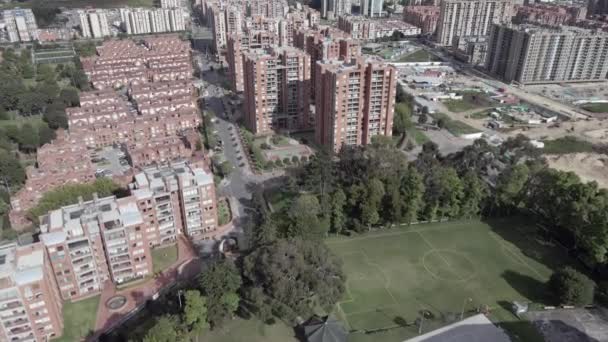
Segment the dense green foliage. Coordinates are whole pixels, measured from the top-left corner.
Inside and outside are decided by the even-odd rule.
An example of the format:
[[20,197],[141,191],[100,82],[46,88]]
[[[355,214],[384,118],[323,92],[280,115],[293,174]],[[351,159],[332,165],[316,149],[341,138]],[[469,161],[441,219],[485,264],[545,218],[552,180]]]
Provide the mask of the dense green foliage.
[[320,307],[329,312],[344,293],[344,286],[345,276],[342,271],[340,262],[328,249],[325,244],[307,240],[287,240],[281,239],[272,243],[261,246],[244,258],[243,273],[249,287],[246,292],[247,302],[263,321],[271,321],[273,315],[289,321],[295,321],[296,317],[309,317],[316,308]]
[[554,273],[548,282],[548,287],[553,293],[558,304],[583,306],[593,303],[595,285],[593,281],[583,274],[570,267],[565,267],[565,268]]
[[544,147],[543,152],[547,154],[560,154],[592,152],[594,151],[594,145],[591,143],[577,138],[572,136],[565,136],[567,137],[560,138],[553,140],[548,140],[544,141],[545,146]]
[[39,216],[43,215],[51,211],[67,205],[77,203],[80,196],[85,200],[91,200],[95,192],[100,197],[109,196],[119,189],[119,186],[111,180],[107,178],[98,178],[95,182],[87,184],[71,184],[60,187],[46,193],[43,196],[35,207],[28,211],[27,217],[33,222],[37,222]]
[[242,281],[239,271],[233,263],[227,260],[217,261],[208,266],[201,275],[199,281],[203,293],[207,298],[207,305],[208,309],[207,316],[207,321],[214,327],[221,326],[225,320],[230,319],[239,306],[239,297],[236,292],[240,288]]

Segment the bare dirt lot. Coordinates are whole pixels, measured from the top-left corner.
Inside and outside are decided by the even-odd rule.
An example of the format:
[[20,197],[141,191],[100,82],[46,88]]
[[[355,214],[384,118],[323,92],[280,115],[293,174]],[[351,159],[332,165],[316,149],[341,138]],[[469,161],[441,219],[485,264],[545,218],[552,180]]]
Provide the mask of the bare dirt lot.
[[555,155],[548,155],[546,156],[549,163],[549,166],[559,170],[575,172],[583,181],[596,181],[600,187],[608,188],[608,156],[594,153],[573,153],[575,154]]

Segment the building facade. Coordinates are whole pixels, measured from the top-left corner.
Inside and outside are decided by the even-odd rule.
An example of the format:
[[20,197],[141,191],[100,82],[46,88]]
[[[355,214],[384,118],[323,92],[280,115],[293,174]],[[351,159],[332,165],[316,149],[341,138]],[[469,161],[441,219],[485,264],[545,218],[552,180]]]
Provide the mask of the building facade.
[[268,51],[262,50],[253,50],[244,54],[244,102],[245,124],[256,135],[270,134],[274,131],[283,130],[291,131],[309,128],[312,121],[310,114],[310,56],[301,50],[289,47],[285,48],[275,47]]
[[443,0],[440,6],[440,12],[437,27],[437,43],[444,46],[451,46],[457,37],[483,36],[488,35],[492,24],[497,23],[505,23],[510,22],[513,12],[512,4],[510,0]]
[[437,23],[439,18],[440,8],[439,6],[405,6],[403,13],[403,20],[408,23],[420,28],[422,34],[434,35],[436,33]]
[[350,62],[335,61],[331,62],[318,62],[316,66],[317,80],[315,87],[316,97],[316,121],[315,136],[317,143],[328,147],[335,151],[339,151],[344,145],[363,145],[371,143],[373,137],[377,135],[392,136],[392,130],[397,82],[397,70],[392,66],[376,60],[361,58]]
[[61,336],[63,328],[62,305],[53,273],[49,263],[49,258],[40,242],[24,246],[12,244],[0,246],[0,341],[19,341],[30,342],[47,341],[53,338]]
[[495,24],[492,28],[485,65],[487,70],[492,74],[501,78],[506,82],[516,82],[524,84],[597,81],[606,79],[608,71],[608,32],[566,26],[554,27],[543,27],[528,25],[503,25]]
[[33,13],[31,9],[27,9],[15,8],[17,9],[5,10],[2,11],[2,21],[4,24],[4,28],[8,41],[13,42],[30,42],[38,39],[37,35],[38,27]]
[[333,20],[333,19],[343,15],[350,15],[352,12],[352,5],[351,0],[321,0],[321,16],[325,19]]
[[370,17],[379,17],[382,15],[383,11],[383,0],[360,0],[360,13],[363,15]]
[[111,34],[108,23],[107,15],[105,10],[93,10],[79,11],[80,26],[81,30],[81,34],[83,38],[101,38],[112,35]]

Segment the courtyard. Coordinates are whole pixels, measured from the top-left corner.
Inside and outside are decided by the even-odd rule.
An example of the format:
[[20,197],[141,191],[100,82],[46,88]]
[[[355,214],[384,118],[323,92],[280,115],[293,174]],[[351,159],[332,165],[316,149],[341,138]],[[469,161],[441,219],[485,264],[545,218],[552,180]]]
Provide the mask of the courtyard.
[[542,341],[541,337],[528,321],[520,320],[509,311],[510,303],[514,301],[536,303],[546,303],[544,284],[558,264],[563,265],[566,257],[557,251],[555,247],[543,246],[532,238],[533,227],[511,220],[488,223],[473,220],[416,225],[366,234],[352,238],[330,238],[327,245],[343,260],[347,278],[345,298],[339,303],[337,311],[349,328],[353,341],[400,341],[418,334],[418,321],[423,313],[425,317],[422,332],[427,332],[475,313],[479,310],[488,313],[489,318],[507,331],[514,341]]

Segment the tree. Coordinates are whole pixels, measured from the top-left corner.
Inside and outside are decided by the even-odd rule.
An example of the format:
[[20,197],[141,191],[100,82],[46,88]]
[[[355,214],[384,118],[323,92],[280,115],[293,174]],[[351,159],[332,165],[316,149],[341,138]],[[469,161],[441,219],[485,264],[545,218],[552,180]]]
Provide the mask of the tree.
[[325,236],[327,232],[322,225],[319,216],[321,213],[321,208],[317,197],[311,194],[302,194],[292,204],[288,211],[288,215],[290,222],[288,229],[288,237],[298,237],[306,239],[320,239]]
[[189,290],[185,292],[185,304],[183,316],[183,320],[191,334],[197,336],[203,332],[208,327],[207,318],[207,302],[206,298],[202,296],[198,290]]
[[235,298],[230,294],[235,294],[240,287],[242,282],[240,274],[238,270],[232,262],[228,260],[216,261],[209,266],[206,271],[201,273],[199,281],[202,290],[207,299],[207,319],[213,328],[219,326],[228,318],[231,318],[233,313],[236,309],[233,301],[227,300]]
[[32,7],[32,11],[36,19],[36,22],[39,27],[44,28],[48,27],[55,22],[57,14],[61,13],[58,7],[46,6],[42,0],[37,0],[39,1],[34,2]]
[[38,82],[44,82],[46,83],[51,82],[55,82],[55,77],[56,77],[54,69],[49,65],[47,64],[40,64],[37,69],[37,73],[36,80]]
[[154,325],[147,333],[143,339],[143,342],[175,342],[181,340],[181,333],[178,319],[174,316],[168,315],[164,315],[157,319]]
[[524,164],[519,164],[507,169],[500,174],[497,180],[495,195],[495,200],[499,206],[503,206],[509,210],[520,206],[522,197],[522,191],[525,185],[528,181],[530,177],[530,169]]
[[429,220],[433,220],[437,218],[450,218],[458,216],[460,209],[461,199],[463,195],[463,186],[462,182],[453,168],[449,167],[442,167],[427,175],[425,182],[425,218]]
[[559,305],[560,304],[581,306],[593,303],[595,285],[593,281],[585,275],[568,266],[560,270],[559,270],[552,275],[548,282],[548,287],[552,292]]
[[60,93],[59,98],[64,105],[68,107],[78,106],[79,104],[79,97],[78,90],[72,87],[68,87],[63,89],[62,89]]
[[467,218],[470,218],[479,214],[482,208],[484,202],[488,194],[488,190],[486,184],[472,171],[468,171],[462,179],[463,187],[463,196],[461,202],[460,215]]
[[332,209],[331,216],[331,231],[336,234],[340,234],[343,230],[345,225],[346,218],[345,217],[344,209],[346,202],[346,196],[342,189],[338,189],[332,194],[332,198],[331,209]]
[[379,179],[375,178],[369,181],[367,189],[367,195],[360,205],[362,222],[364,224],[370,229],[372,225],[374,225],[378,223],[380,219],[379,211],[381,202],[385,192],[384,185]]
[[428,120],[428,115],[425,113],[421,113],[418,118],[418,123],[421,124],[426,124]]
[[393,125],[393,132],[400,135],[406,133],[407,129],[413,126],[411,120],[411,116],[412,110],[410,104],[402,103],[397,103],[395,107],[395,113]]
[[400,188],[401,198],[406,207],[403,216],[403,220],[409,224],[417,220],[419,212],[423,204],[423,196],[425,191],[424,186],[423,179],[419,172],[414,167],[410,167],[405,175],[401,180]]
[[19,146],[20,150],[24,151],[29,152],[35,151],[39,145],[39,138],[38,131],[29,123],[24,123],[21,128],[19,142]]
[[43,116],[44,121],[47,122],[50,128],[55,129],[61,128],[68,129],[68,121],[67,116],[65,112],[65,106],[62,102],[58,101],[53,101],[47,108],[47,109]]
[[4,150],[0,150],[0,175],[6,178],[5,180],[10,184],[7,184],[11,187],[17,186],[24,183],[26,177],[24,169],[18,159],[12,154]]
[[260,247],[244,258],[243,265],[243,273],[251,287],[250,292],[255,290],[257,299],[255,304],[259,310],[263,307],[269,307],[273,314],[283,319],[294,321],[297,316],[308,317],[316,308],[320,307],[327,311],[331,311],[336,302],[343,296],[345,276],[342,270],[340,260],[330,252],[323,242],[297,239],[292,240],[278,240],[271,244]]
[[50,128],[47,124],[41,124],[39,127],[38,131],[39,139],[39,146],[43,146],[43,145],[51,142],[56,136],[55,131]]

